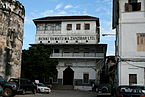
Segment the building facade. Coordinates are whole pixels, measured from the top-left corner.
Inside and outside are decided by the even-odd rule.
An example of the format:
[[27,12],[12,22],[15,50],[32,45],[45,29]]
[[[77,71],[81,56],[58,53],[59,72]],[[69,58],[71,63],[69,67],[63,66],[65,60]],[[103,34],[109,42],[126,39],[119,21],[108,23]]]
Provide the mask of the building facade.
[[116,29],[116,56],[118,63],[118,84],[121,85],[130,85],[132,84],[145,85],[145,0],[113,0],[113,28]]
[[54,16],[52,17],[48,17],[36,19],[33,20],[36,26],[36,43],[34,44],[44,44],[49,46],[50,44],[53,48],[53,52],[50,58],[53,58],[58,59],[58,63],[57,67],[58,75],[56,76],[56,80],[53,80],[53,84],[54,83],[58,85],[70,85],[74,86],[74,89],[87,89],[85,90],[91,89],[91,82],[95,82],[99,83],[99,75],[100,69],[104,64],[104,58],[106,54],[106,50],[107,46],[106,44],[98,44],[100,39],[99,24],[99,19],[95,17],[89,16]]
[[11,77],[20,77],[21,71],[21,55],[22,51],[23,37],[23,32],[24,20],[24,16],[25,12],[24,7],[21,3],[15,0],[0,0],[0,76],[2,76],[7,79]]

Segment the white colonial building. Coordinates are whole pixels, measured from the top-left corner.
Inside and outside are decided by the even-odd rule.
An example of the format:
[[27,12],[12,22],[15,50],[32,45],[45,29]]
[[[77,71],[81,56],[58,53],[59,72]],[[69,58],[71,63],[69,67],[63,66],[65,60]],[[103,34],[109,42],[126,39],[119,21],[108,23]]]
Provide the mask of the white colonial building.
[[99,40],[100,40],[99,23],[99,19],[95,17],[89,16],[55,16],[51,17],[47,17],[36,19],[33,20],[36,26],[36,43],[34,44],[44,44],[49,46],[50,44],[53,48],[53,52],[51,56],[51,58],[59,59],[58,60],[57,70],[58,72],[57,79],[52,82],[58,85],[71,85],[76,89],[91,89],[91,82],[95,82],[99,83],[99,81],[100,75],[99,77],[100,70],[104,64],[104,59],[106,55],[106,51],[107,45],[105,44],[98,44]]
[[119,85],[129,85],[134,84],[141,85],[145,85],[145,0],[113,0],[113,28],[116,29],[116,56],[118,59],[118,79]]

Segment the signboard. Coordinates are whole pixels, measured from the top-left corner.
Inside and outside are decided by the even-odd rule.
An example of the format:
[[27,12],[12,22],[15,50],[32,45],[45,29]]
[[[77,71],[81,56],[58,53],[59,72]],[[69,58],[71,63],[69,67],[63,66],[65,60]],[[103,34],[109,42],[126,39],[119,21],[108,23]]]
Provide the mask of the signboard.
[[54,40],[96,40],[96,36],[52,36],[50,37],[38,37],[38,40],[41,41],[45,40],[49,41]]

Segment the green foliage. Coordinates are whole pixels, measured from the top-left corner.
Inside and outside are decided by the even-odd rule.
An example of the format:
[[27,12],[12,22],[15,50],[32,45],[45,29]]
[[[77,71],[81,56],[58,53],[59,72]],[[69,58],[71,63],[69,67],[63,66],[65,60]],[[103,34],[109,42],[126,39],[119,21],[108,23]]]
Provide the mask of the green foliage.
[[21,72],[22,70],[21,76],[27,78],[31,79],[32,80],[36,80],[36,79],[41,81],[42,82],[48,82],[50,77],[52,77],[56,75],[57,73],[56,66],[58,63],[59,62],[55,59],[51,59],[50,56],[52,52],[52,50],[50,46],[42,45],[36,45],[31,47],[30,46],[29,50],[23,50],[22,55],[22,63]]

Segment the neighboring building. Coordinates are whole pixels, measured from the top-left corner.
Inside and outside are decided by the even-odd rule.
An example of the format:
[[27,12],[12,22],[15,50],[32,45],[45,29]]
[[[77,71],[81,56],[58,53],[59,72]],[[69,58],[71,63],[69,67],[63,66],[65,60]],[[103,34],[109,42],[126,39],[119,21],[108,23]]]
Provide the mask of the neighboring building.
[[25,13],[24,8],[22,4],[15,0],[0,0],[0,76],[2,76],[7,79],[11,77],[20,77],[21,69],[21,55],[22,51],[23,37],[23,33],[24,19],[24,15]]
[[141,85],[145,85],[145,0],[113,0],[113,29],[116,29],[116,57],[118,60],[118,84],[121,85],[127,85],[134,84]]
[[91,83],[94,82],[99,83],[99,73],[104,64],[104,59],[106,55],[106,51],[107,45],[105,44],[98,44],[100,38],[99,23],[99,19],[95,17],[89,16],[54,16],[50,17],[46,17],[37,19],[33,19],[36,26],[36,44],[44,44],[49,46],[50,44],[53,48],[53,53],[50,58],[57,58],[59,62],[57,66],[58,75],[57,75],[55,80],[52,82],[58,85],[70,85],[74,86],[74,89],[83,89],[90,90],[91,88]]
[[106,57],[106,61],[105,68],[106,74],[108,77],[108,82],[115,85],[116,83],[116,77],[115,79],[116,71],[116,66],[117,68],[116,64],[116,60],[115,56],[108,56]]
[[101,72],[100,73],[100,85],[106,84],[110,83],[108,84],[111,84],[115,86],[117,82],[116,75],[115,77],[116,73],[116,66],[117,68],[116,64],[116,60],[115,56],[106,56],[106,59],[105,64],[102,68]]

